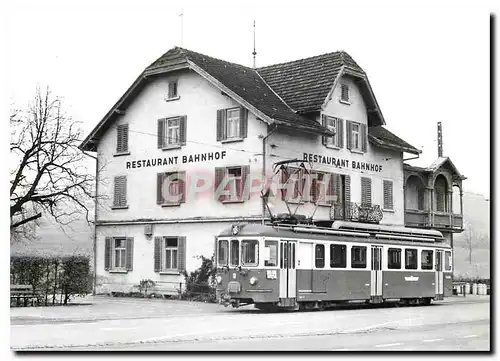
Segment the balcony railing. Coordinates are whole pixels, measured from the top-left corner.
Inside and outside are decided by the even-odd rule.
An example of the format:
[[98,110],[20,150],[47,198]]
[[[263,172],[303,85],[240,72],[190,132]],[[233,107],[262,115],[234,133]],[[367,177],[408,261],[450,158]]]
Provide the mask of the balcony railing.
[[352,202],[350,202],[345,204],[339,203],[333,205],[332,210],[330,217],[333,220],[339,220],[354,221],[366,223],[379,223],[383,217],[383,213],[379,205],[368,205]]
[[419,210],[405,209],[405,225],[409,227],[416,227],[431,228],[446,229],[463,230],[463,216],[459,214],[454,214],[446,212],[431,212],[423,210]]

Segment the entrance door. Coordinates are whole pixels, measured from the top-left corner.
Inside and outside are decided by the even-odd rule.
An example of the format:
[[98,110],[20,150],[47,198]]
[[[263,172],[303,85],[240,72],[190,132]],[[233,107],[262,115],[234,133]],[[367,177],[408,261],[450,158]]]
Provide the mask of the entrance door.
[[372,302],[382,302],[382,247],[376,246],[372,246],[371,249],[371,298]]
[[295,251],[296,247],[296,242],[290,241],[280,241],[280,266],[279,289],[280,304],[283,306],[294,306],[296,297],[296,255]]
[[435,292],[437,296],[436,298],[438,299],[442,299],[444,291],[444,285],[443,266],[442,262],[443,258],[443,251],[437,250],[436,253],[436,264],[435,285]]

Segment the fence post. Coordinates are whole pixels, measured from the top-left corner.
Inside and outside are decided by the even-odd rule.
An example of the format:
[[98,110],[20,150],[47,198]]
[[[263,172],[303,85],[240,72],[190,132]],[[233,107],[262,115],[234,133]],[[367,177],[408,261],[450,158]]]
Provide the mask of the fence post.
[[179,282],[179,299],[183,298],[182,297],[182,282]]

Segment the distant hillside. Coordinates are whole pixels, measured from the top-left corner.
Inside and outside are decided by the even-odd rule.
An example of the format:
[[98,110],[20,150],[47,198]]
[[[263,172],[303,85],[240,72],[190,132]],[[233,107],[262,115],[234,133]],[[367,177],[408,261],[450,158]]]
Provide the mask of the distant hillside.
[[[489,232],[490,222],[490,216],[489,211],[490,203],[483,195],[468,193],[464,193],[463,197],[464,219],[464,227],[465,229],[463,233],[454,235],[454,275],[460,277],[460,276],[486,278],[490,278],[490,236]],[[466,240],[468,229],[472,229],[472,264],[469,260],[469,246]],[[459,199],[454,199],[454,202],[459,202]]]

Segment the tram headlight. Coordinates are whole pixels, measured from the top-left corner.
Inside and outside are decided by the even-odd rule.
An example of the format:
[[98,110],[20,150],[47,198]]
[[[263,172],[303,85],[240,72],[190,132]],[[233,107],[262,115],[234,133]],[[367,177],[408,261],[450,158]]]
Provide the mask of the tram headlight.
[[251,277],[249,281],[250,285],[253,285],[257,284],[257,278],[255,277]]
[[217,274],[216,279],[217,284],[221,284],[222,282],[222,278],[219,274],[218,276]]

